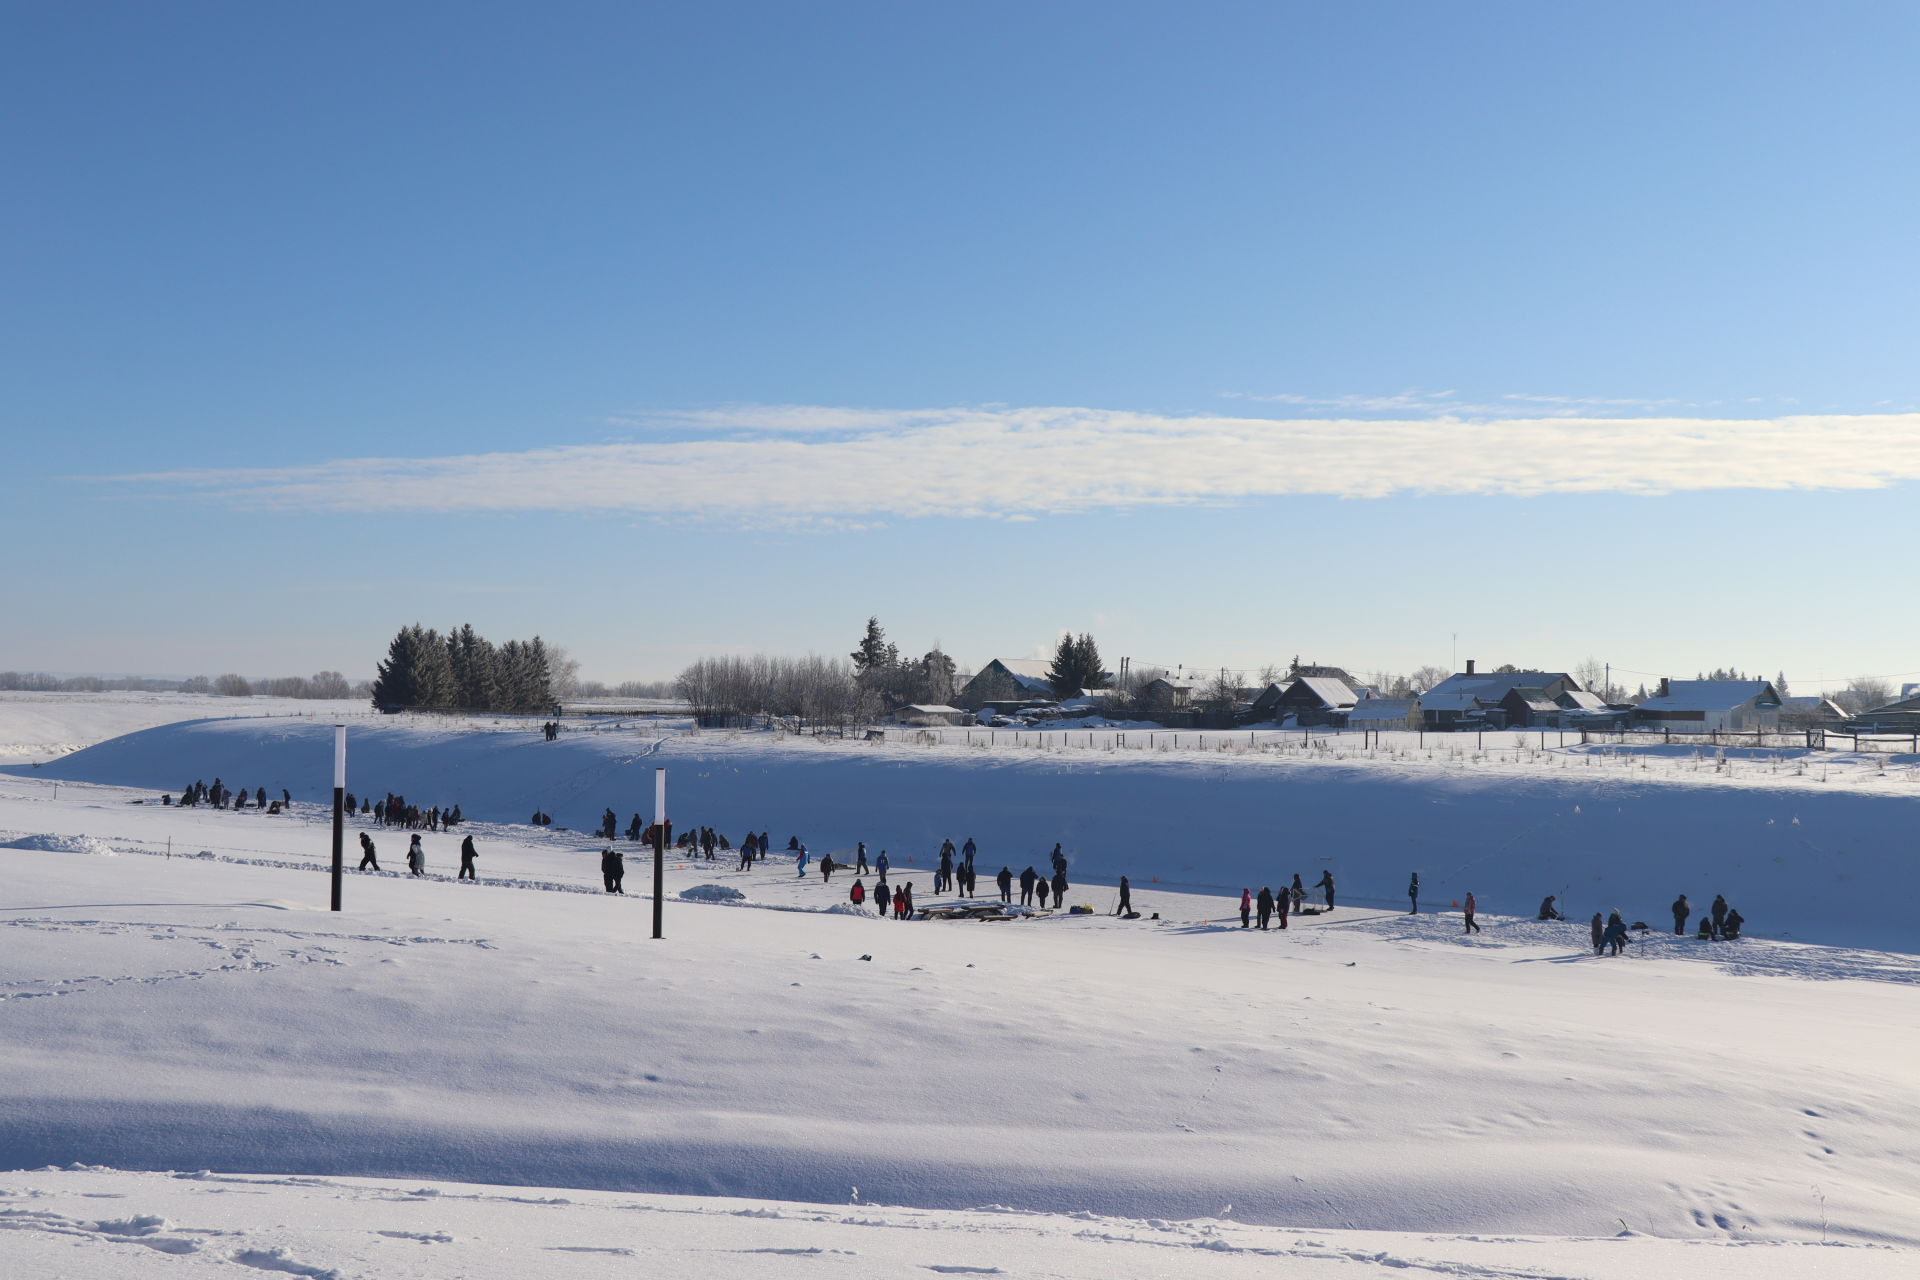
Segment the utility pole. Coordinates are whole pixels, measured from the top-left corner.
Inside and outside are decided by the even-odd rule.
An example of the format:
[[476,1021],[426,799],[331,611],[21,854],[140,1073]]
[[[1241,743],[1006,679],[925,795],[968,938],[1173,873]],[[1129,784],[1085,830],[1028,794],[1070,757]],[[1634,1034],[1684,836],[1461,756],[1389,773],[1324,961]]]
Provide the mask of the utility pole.
[[336,723],[334,746],[334,778],[332,816],[331,873],[331,912],[342,911],[344,797],[346,781],[346,726]]
[[655,853],[653,883],[653,939],[663,939],[664,860],[665,855],[667,810],[666,805],[666,769],[655,768]]

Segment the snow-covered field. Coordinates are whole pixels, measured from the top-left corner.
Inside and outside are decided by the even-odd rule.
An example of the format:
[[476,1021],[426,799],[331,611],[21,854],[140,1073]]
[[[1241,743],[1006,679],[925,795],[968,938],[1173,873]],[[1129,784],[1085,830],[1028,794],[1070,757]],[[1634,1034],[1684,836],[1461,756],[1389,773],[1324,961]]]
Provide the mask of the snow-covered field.
[[[671,1274],[1331,1275],[1423,1271],[1452,1276],[1906,1276],[1920,1263],[1916,930],[1899,917],[1920,873],[1902,845],[1914,802],[1902,796],[1540,771],[1533,780],[1413,764],[1001,753],[623,731],[565,736],[356,723],[349,786],[465,807],[480,851],[480,885],[453,882],[455,837],[427,832],[429,878],[350,873],[344,914],[326,913],[326,726],[262,720],[162,726],[0,779],[0,845],[0,878],[0,1167],[62,1166],[0,1179],[0,1269],[81,1277],[271,1271],[346,1276]],[[675,816],[738,836],[748,824],[825,849],[887,846],[924,905],[937,839],[977,837],[984,872],[1039,863],[1056,838],[1075,856],[1070,900],[1106,910],[1123,871],[1147,920],[1062,916],[1005,924],[900,923],[847,913],[847,876],[797,878],[789,863],[669,862],[666,940],[650,940],[647,857],[630,844],[626,899],[600,893],[597,841],[518,825],[537,806],[572,826],[648,808],[653,767],[668,767]],[[1530,908],[1565,879],[1575,913],[1612,905],[1661,926],[1673,892],[1727,892],[1763,935],[1723,944],[1646,934],[1620,959],[1592,957],[1584,925],[1534,922]],[[1239,929],[1238,886],[1337,874],[1344,905],[1278,934]],[[291,817],[160,807],[157,794],[214,775],[300,800]],[[1446,903],[1469,887],[1492,912],[1470,938]],[[1435,910],[1409,917],[1399,891],[1417,866]],[[742,889],[743,906],[679,901],[702,883]],[[403,866],[404,835],[373,830],[385,866]],[[1883,950],[1822,945],[1866,935]]]
[[260,696],[241,698],[171,692],[44,693],[0,691],[0,765],[42,762],[136,730],[193,719],[292,716],[324,719],[330,723],[345,716],[364,718],[371,713],[366,699],[306,700]]

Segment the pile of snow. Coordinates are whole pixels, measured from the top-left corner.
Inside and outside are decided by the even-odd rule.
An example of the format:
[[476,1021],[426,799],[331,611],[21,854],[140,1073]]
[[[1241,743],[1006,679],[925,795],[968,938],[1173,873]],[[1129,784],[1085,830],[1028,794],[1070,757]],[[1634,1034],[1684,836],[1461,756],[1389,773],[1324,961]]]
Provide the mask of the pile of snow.
[[717,884],[701,884],[682,890],[678,896],[683,900],[699,902],[722,903],[744,901],[747,895],[738,889],[729,886]]
[[0,843],[0,848],[7,848],[48,852],[77,853],[101,856],[117,856],[116,851],[104,842],[84,835],[38,834]]

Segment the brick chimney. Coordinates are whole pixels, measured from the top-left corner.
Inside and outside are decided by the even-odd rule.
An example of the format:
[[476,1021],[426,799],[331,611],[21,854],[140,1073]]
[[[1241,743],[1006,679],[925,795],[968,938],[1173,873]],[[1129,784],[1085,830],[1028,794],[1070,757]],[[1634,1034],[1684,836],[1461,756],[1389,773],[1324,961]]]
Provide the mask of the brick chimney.
[[1465,670],[1465,674],[1471,675],[1475,673],[1475,660],[1470,658],[1466,661]]
[[1661,677],[1659,683],[1656,696],[1663,698],[1670,696],[1670,680],[1666,677]]

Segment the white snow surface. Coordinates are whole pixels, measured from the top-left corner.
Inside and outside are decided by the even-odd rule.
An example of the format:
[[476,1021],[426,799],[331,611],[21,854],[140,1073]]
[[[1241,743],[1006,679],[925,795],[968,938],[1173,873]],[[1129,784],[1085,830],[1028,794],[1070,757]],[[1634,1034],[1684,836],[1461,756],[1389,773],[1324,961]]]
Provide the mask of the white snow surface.
[[[1900,833],[1912,800],[1860,790],[1821,791],[1286,762],[841,747],[707,735],[483,733],[385,723],[352,730],[350,786],[465,807],[483,880],[453,881],[457,836],[425,832],[429,877],[397,875],[406,835],[371,827],[389,871],[346,875],[346,912],[326,908],[328,730],[261,719],[158,727],[33,770],[0,771],[0,841],[88,834],[122,856],[0,848],[0,1167],[59,1169],[0,1175],[0,1271],[90,1278],[253,1268],[316,1276],[672,1274],[730,1276],[831,1266],[835,1274],[1184,1275],[1428,1272],[1452,1276],[1911,1275],[1920,1258],[1915,945],[1896,914],[1920,870],[1868,850]],[[1002,923],[897,923],[849,908],[850,875],[797,877],[790,861],[670,860],[665,891],[737,885],[749,903],[667,902],[665,941],[650,940],[650,854],[628,843],[627,897],[599,892],[599,841],[516,824],[536,807],[585,825],[605,806],[646,813],[658,764],[680,822],[799,835],[817,853],[886,848],[924,906],[937,839],[979,840],[983,872],[1038,862],[1058,838],[1073,856],[1071,902],[1110,908],[1112,875],[1130,874],[1140,920],[1060,915]],[[1550,869],[1587,869],[1577,896],[1661,924],[1676,886],[1702,904],[1721,888],[1768,934],[1769,915],[1838,939],[1863,917],[1904,947],[1877,951],[1762,936],[1709,944],[1654,931],[1617,959],[1592,956],[1583,925],[1530,920]],[[1238,888],[1328,867],[1362,898],[1279,933],[1239,928]],[[155,790],[215,776],[297,796],[288,816],[160,807]],[[1467,937],[1446,903],[1457,885],[1477,889],[1485,932]],[[1441,910],[1404,914],[1409,863]]]
[[91,693],[0,691],[0,765],[47,761],[136,730],[192,719],[285,716],[317,718],[330,722],[343,716],[365,718],[371,712],[367,700],[303,700],[262,696],[241,698],[171,692],[151,693],[124,691]]

